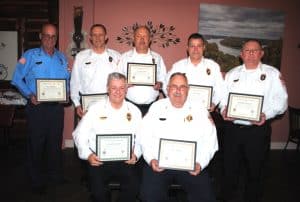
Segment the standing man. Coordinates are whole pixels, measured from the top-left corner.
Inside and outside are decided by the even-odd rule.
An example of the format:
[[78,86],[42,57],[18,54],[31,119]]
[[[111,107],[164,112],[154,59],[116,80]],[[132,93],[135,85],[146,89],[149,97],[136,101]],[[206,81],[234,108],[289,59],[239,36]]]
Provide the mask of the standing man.
[[[119,73],[112,73],[108,75],[107,85],[108,99],[97,102],[93,105],[91,105],[90,109],[82,119],[73,134],[74,141],[78,149],[80,158],[88,161],[88,169],[91,191],[94,202],[110,202],[108,195],[109,190],[108,185],[109,181],[113,176],[118,177],[121,183],[121,192],[118,200],[126,202],[131,201],[135,201],[138,193],[138,181],[134,164],[141,155],[141,148],[139,143],[139,139],[136,135],[136,131],[141,121],[141,113],[138,108],[131,103],[125,101],[125,97],[127,90],[126,77]],[[123,162],[104,162],[101,160],[101,156],[97,156],[93,151],[96,151],[96,134],[132,134],[132,154],[130,160]]]
[[71,88],[71,98],[75,106],[77,115],[80,117],[82,117],[84,113],[80,103],[80,94],[91,94],[106,93],[107,91],[106,87],[107,75],[115,71],[116,71],[120,55],[117,51],[107,48],[106,44],[108,40],[106,28],[103,24],[93,24],[90,29],[90,41],[93,48],[79,52],[76,56],[72,72],[71,80],[70,84]]
[[[188,196],[188,201],[193,202],[212,202],[216,201],[212,188],[212,185],[206,168],[210,161],[213,157],[218,148],[216,129],[212,121],[209,120],[209,112],[204,108],[199,108],[198,104],[187,100],[188,93],[189,89],[187,77],[183,74],[178,72],[171,75],[167,88],[168,98],[162,99],[154,103],[150,108],[143,120],[141,129],[139,131],[139,135],[142,139],[143,156],[148,165],[145,165],[143,171],[143,177],[141,190],[142,200],[149,202],[161,202],[167,200],[168,186],[174,179],[182,185]],[[197,141],[196,151],[195,170],[189,172],[185,171],[170,170],[160,168],[158,164],[158,155],[160,138],[188,141]]]
[[165,81],[166,72],[166,68],[163,60],[161,56],[157,53],[151,50],[150,51],[151,38],[151,34],[149,28],[145,26],[139,26],[134,32],[134,48],[131,50],[122,54],[120,61],[118,66],[120,71],[127,76],[127,63],[140,63],[155,64],[157,65],[157,69],[156,73],[157,77],[157,83],[153,86],[129,86],[126,98],[131,102],[138,106],[141,111],[143,115],[146,114],[151,104],[158,99],[159,91],[162,87],[162,86]]
[[[216,105],[218,105],[221,100],[223,91],[224,81],[222,75],[220,71],[220,67],[217,63],[210,59],[204,58],[203,54],[205,50],[205,41],[202,35],[198,33],[194,33],[189,36],[188,41],[187,47],[188,57],[180,60],[174,64],[173,63],[172,69],[168,72],[167,81],[174,72],[180,72],[185,73],[188,79],[190,85],[200,85],[209,86],[213,88],[212,97],[212,103],[210,111],[213,111]],[[190,94],[188,99],[193,99],[192,94]]]
[[[26,107],[26,111],[28,127],[28,158],[29,172],[33,190],[40,193],[45,191],[46,182],[55,183],[60,183],[63,181],[62,162],[62,136],[64,124],[64,108],[62,104],[57,102],[45,103],[38,103],[36,96],[36,79],[40,78],[59,79],[67,79],[67,84],[70,76],[67,68],[68,64],[64,55],[54,47],[57,40],[57,28],[52,24],[44,24],[40,33],[41,47],[28,50],[23,55],[18,62],[11,83],[17,87],[24,97],[28,98],[28,103]],[[44,153],[46,156],[47,173],[44,173]]]
[[[287,108],[287,99],[288,97],[284,83],[278,70],[271,66],[260,63],[264,53],[261,43],[257,40],[252,39],[245,42],[242,48],[240,56],[244,64],[234,68],[227,73],[225,78],[226,88],[226,96],[222,101],[222,116],[226,122],[224,134],[224,173],[225,179],[224,192],[224,196],[227,201],[236,201],[257,202],[261,201],[263,189],[262,176],[264,166],[264,162],[270,146],[271,128],[269,120],[280,114],[284,113]],[[230,92],[256,95],[260,95],[264,97],[262,111],[260,117],[260,121],[246,121],[238,120],[227,117],[227,106],[228,95]],[[244,163],[247,175],[245,179],[245,185],[246,189],[242,199],[237,199],[237,185],[239,173],[239,167],[241,159],[245,159]]]

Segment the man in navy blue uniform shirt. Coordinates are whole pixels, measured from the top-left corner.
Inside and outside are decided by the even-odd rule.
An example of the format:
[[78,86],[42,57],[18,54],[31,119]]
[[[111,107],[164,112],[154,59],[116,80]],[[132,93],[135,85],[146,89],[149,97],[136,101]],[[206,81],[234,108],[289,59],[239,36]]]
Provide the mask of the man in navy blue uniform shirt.
[[[62,104],[57,102],[46,103],[44,102],[38,102],[36,96],[36,79],[40,78],[55,79],[66,79],[68,84],[70,75],[67,69],[68,64],[64,55],[54,47],[57,40],[57,28],[52,24],[44,24],[40,32],[41,47],[28,50],[22,55],[17,64],[11,83],[16,86],[23,95],[28,99],[28,103],[26,107],[26,111],[28,126],[28,163],[29,173],[33,190],[35,192],[41,193],[45,191],[46,183],[55,184],[61,183],[63,180],[62,167],[62,153],[61,149],[62,145],[62,137],[64,122],[64,108]],[[45,158],[47,162],[43,162]],[[47,169],[43,169],[45,165]]]

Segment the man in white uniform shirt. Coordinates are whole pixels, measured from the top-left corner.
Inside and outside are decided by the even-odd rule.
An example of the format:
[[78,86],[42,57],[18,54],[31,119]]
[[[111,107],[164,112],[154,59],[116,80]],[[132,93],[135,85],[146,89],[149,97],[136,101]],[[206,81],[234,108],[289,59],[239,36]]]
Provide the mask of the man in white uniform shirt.
[[[136,170],[134,165],[139,157],[141,156],[141,147],[139,143],[139,139],[136,135],[136,131],[140,124],[141,120],[141,113],[136,106],[129,102],[125,101],[125,97],[127,89],[126,78],[125,76],[119,73],[112,73],[108,76],[107,85],[108,99],[97,102],[90,106],[90,110],[85,114],[73,133],[73,136],[75,144],[78,149],[79,157],[84,160],[88,160],[88,169],[90,186],[92,197],[94,202],[110,202],[108,183],[112,176],[117,177],[121,184],[121,190],[119,200],[124,202],[135,201],[139,188]],[[101,160],[101,156],[97,156],[95,153],[96,149],[96,134],[132,134],[132,155],[130,160],[124,162],[122,161],[110,162]]]
[[[257,40],[252,39],[245,42],[241,51],[240,56],[244,64],[234,68],[227,73],[225,78],[226,88],[226,95],[221,103],[222,109],[222,117],[226,120],[224,133],[224,174],[225,178],[224,191],[224,198],[228,201],[260,202],[262,198],[263,188],[263,175],[264,162],[269,151],[271,132],[270,120],[276,116],[285,112],[287,108],[287,99],[288,97],[285,85],[281,78],[281,74],[278,70],[271,66],[261,63],[261,59],[264,54],[261,43]],[[243,121],[227,117],[227,103],[229,92],[263,96],[263,103],[262,110],[259,121]],[[240,161],[243,160],[246,170],[245,187],[246,189],[242,199],[238,198],[237,187]]]
[[[144,159],[148,163],[144,166],[141,193],[142,201],[153,202],[161,202],[167,200],[168,186],[174,179],[182,185],[187,194],[188,202],[212,202],[216,200],[212,189],[212,185],[206,168],[218,149],[218,145],[216,133],[216,129],[213,123],[209,118],[209,112],[204,108],[199,107],[198,103],[187,101],[189,87],[187,77],[181,73],[174,73],[170,78],[167,88],[168,98],[162,99],[152,104],[148,112],[142,122],[142,126],[138,133],[141,138]],[[189,141],[197,141],[196,151],[195,170],[191,171],[183,171],[163,169],[158,166],[158,160],[159,142],[160,138]]]
[[150,49],[151,37],[149,28],[145,26],[139,26],[134,32],[134,47],[133,49],[122,54],[118,67],[120,72],[127,76],[127,63],[136,63],[157,64],[157,70],[156,72],[157,76],[157,83],[153,86],[140,86],[132,85],[134,86],[129,86],[128,91],[126,97],[129,101],[137,105],[140,109],[143,115],[147,112],[151,104],[158,99],[159,91],[162,87],[165,80],[166,72],[166,68],[163,60],[161,56],[157,53],[151,50]]
[[[220,67],[217,63],[210,59],[204,58],[203,54],[205,50],[205,41],[202,35],[198,33],[194,33],[189,36],[188,41],[187,47],[188,57],[180,60],[173,64],[172,69],[168,72],[167,81],[171,75],[175,72],[180,72],[185,73],[188,79],[190,85],[198,85],[209,86],[213,88],[212,97],[212,104],[209,111],[213,111],[216,105],[218,105],[221,100],[223,91],[224,81],[222,75],[220,71]],[[191,92],[187,99],[193,99]],[[194,96],[194,100],[196,99]]]
[[105,26],[101,24],[94,24],[90,29],[90,40],[92,47],[91,49],[84,50],[78,53],[76,56],[72,70],[70,85],[71,89],[71,98],[76,108],[76,112],[79,117],[82,117],[84,113],[80,101],[80,94],[98,94],[107,92],[106,85],[107,78],[108,74],[117,70],[117,66],[120,56],[120,55],[117,51],[107,48],[106,45],[108,39],[107,36],[107,32]]

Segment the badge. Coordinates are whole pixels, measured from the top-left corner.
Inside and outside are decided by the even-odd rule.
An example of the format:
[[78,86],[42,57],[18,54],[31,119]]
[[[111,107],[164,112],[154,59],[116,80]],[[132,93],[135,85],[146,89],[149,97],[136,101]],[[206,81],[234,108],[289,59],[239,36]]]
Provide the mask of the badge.
[[187,121],[189,122],[193,120],[193,119],[192,115],[188,115],[186,118]]
[[261,74],[260,79],[262,81],[266,79],[266,74]]
[[211,73],[211,71],[208,67],[206,70],[207,75],[210,75]]
[[110,55],[109,57],[109,62],[112,62],[113,60],[113,59]]
[[239,80],[240,79],[237,79],[233,80],[233,82],[238,82]]
[[87,62],[84,64],[88,65],[92,63],[91,62]]
[[101,120],[104,120],[108,118],[105,116],[100,117]]
[[129,113],[127,113],[126,116],[127,120],[130,121],[131,121],[132,117],[133,116]]

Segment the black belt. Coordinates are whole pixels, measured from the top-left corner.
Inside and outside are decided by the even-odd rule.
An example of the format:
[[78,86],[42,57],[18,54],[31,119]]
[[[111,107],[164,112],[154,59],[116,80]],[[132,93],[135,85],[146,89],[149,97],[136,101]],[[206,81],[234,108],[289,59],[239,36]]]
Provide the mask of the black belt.
[[255,125],[247,125],[237,124],[233,124],[234,126],[239,128],[246,129],[258,127]]

